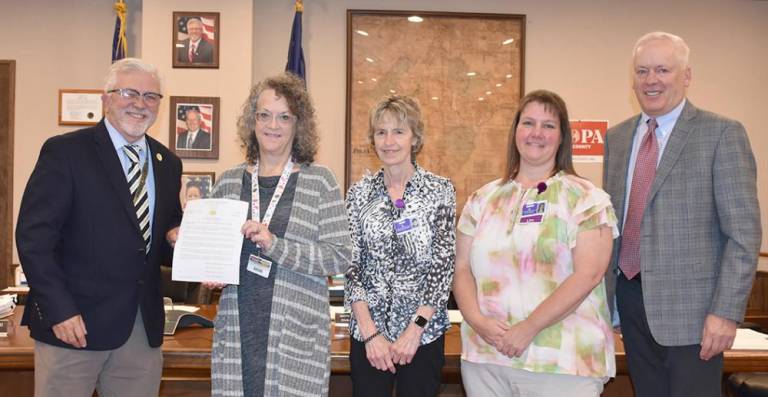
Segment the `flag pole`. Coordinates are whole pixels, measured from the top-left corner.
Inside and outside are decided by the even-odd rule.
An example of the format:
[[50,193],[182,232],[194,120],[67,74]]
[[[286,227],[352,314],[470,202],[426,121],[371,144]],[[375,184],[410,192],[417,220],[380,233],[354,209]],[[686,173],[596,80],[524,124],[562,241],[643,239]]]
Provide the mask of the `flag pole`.
[[113,7],[116,13],[116,19],[112,50],[112,62],[125,58],[127,54],[126,22],[127,7],[123,0],[118,0],[114,3]]
[[305,63],[302,45],[302,16],[304,8],[302,0],[295,0],[295,14],[291,32],[289,45],[288,58],[285,69],[286,71],[294,74],[304,80],[306,86],[306,76]]

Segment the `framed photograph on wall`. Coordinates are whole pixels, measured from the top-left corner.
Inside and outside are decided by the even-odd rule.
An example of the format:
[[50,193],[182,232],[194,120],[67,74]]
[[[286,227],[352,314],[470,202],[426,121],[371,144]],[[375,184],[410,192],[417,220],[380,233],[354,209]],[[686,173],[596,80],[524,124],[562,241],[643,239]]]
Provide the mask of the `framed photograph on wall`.
[[219,151],[219,97],[192,97],[170,96],[169,147],[181,158],[196,159],[218,159]]
[[219,68],[219,50],[220,36],[219,13],[215,12],[173,12],[172,42],[174,46],[172,53],[172,67],[177,68]]
[[101,98],[103,90],[79,89],[60,89],[58,100],[58,125],[64,125],[81,126],[97,124],[103,116],[102,103]]
[[524,15],[397,11],[347,10],[346,187],[358,180],[367,172],[375,172],[382,166],[368,139],[369,110],[382,99],[395,94],[411,96],[419,101],[425,127],[423,148],[417,157],[417,162],[426,169],[451,179],[457,189],[457,208],[461,210],[468,195],[499,176],[505,160],[502,153],[507,142],[511,124],[523,92],[524,50],[526,19]]
[[187,202],[192,200],[199,199],[210,198],[213,185],[215,181],[215,172],[184,172],[182,175],[180,198],[183,210],[185,207]]

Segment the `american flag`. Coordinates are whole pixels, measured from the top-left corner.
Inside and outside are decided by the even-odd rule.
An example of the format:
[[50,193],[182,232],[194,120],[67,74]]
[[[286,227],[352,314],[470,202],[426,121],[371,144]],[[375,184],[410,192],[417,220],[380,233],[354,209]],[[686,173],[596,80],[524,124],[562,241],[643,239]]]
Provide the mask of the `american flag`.
[[177,135],[186,131],[186,111],[192,109],[198,109],[202,117],[202,121],[200,129],[209,133],[211,133],[212,128],[211,128],[213,120],[213,105],[207,104],[196,104],[185,103],[177,105],[176,126],[176,131]]
[[288,55],[288,59],[286,64],[285,71],[293,73],[302,79],[306,83],[305,63],[302,45],[302,23],[303,5],[301,0],[296,0],[295,9],[295,14],[291,32]]
[[126,26],[126,19],[127,7],[123,0],[118,0],[113,6],[116,13],[116,20],[113,38],[112,53],[112,62],[115,62],[126,57],[127,49]]
[[203,31],[205,40],[214,44],[215,40],[215,27],[213,18],[208,18],[200,16],[192,16],[190,17],[180,17],[178,21],[177,34],[177,40],[180,41],[186,40],[188,37],[187,26],[187,21],[191,18],[198,18],[202,21],[203,25]]

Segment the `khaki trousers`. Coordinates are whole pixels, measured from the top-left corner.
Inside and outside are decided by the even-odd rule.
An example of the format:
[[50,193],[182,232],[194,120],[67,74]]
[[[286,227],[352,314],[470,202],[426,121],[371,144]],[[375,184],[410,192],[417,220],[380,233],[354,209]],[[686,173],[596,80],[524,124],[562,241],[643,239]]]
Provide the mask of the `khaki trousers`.
[[162,370],[162,355],[161,348],[150,348],[147,339],[140,310],[139,310],[130,336],[126,343],[117,349],[105,351],[93,351],[62,348],[35,341],[35,397],[91,397],[95,388],[101,397],[134,396],[158,396]]
[[461,374],[464,388],[468,397],[599,397],[603,390],[604,383],[608,379],[581,376],[532,372],[493,364],[479,364],[461,360]]

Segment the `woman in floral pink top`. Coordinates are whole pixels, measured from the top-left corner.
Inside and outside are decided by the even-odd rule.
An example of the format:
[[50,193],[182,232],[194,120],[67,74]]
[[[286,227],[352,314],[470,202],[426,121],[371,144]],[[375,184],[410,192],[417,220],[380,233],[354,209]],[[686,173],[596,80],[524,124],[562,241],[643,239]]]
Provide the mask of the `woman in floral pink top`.
[[613,240],[618,234],[615,215],[608,195],[588,181],[577,176],[573,168],[569,121],[565,104],[557,94],[543,90],[531,92],[523,98],[513,124],[508,145],[507,166],[502,179],[491,182],[473,193],[466,204],[458,224],[454,293],[464,318],[462,326],[462,377],[468,396],[510,395],[576,396],[600,396],[605,381],[615,375],[614,343],[603,278],[609,262]]

